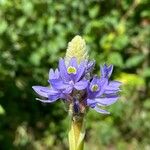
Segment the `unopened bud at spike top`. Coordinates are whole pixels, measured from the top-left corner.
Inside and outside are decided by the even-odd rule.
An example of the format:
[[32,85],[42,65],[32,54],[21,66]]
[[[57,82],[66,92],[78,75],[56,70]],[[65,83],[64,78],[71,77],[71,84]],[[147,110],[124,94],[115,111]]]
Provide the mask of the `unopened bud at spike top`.
[[75,36],[68,44],[68,47],[66,53],[65,60],[67,64],[71,59],[71,58],[76,57],[78,63],[82,62],[83,61],[88,60],[88,52],[87,50],[85,40],[80,36],[79,35]]

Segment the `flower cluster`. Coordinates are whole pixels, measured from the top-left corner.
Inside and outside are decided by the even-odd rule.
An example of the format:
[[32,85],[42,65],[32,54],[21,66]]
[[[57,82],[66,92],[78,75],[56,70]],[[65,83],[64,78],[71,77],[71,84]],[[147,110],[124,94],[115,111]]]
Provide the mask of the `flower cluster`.
[[119,98],[118,93],[120,91],[120,87],[121,83],[117,81],[111,81],[110,78],[111,75],[113,70],[113,66],[111,65],[109,66],[105,64],[101,66],[100,67],[101,76],[99,78],[97,75],[93,75],[93,71],[95,63],[94,61],[83,60],[79,62],[78,61],[76,57],[72,57],[66,64],[65,59],[60,58],[59,63],[58,69],[54,70],[50,69],[49,73],[49,77],[48,81],[50,85],[49,87],[38,86],[34,86],[32,87],[36,93],[46,99],[41,99],[37,98],[37,101],[38,100],[45,103],[51,103],[56,101],[57,100],[63,100],[73,114],[81,114],[85,113],[88,108],[91,108],[97,111],[97,112],[105,114],[109,114],[109,112],[101,108],[104,106],[108,106],[116,102]]

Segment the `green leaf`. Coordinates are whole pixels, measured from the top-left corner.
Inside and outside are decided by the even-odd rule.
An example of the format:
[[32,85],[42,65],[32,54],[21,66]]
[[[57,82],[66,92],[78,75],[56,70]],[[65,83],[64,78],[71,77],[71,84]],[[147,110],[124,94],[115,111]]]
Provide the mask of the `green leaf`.
[[4,115],[5,113],[5,111],[3,107],[2,106],[1,104],[0,106],[0,115]]
[[126,35],[118,35],[120,36],[116,36],[113,44],[113,48],[117,50],[122,50],[129,42],[129,37]]
[[24,11],[25,15],[30,16],[32,14],[33,16],[32,12],[33,14],[33,3],[29,1],[23,1],[22,4],[22,10]]
[[150,68],[145,68],[142,72],[141,76],[142,75],[144,77],[150,77]]
[[112,47],[114,39],[116,35],[115,34],[111,32],[111,33],[105,35],[101,38],[100,43],[101,47],[105,50],[110,50]]
[[148,99],[146,99],[143,104],[143,107],[147,109],[150,109],[150,98]]
[[6,28],[7,30],[7,26],[8,26],[6,21],[4,20],[2,20],[0,24],[0,33],[1,35],[4,31],[5,32]]
[[97,5],[95,6],[90,9],[89,10],[89,15],[91,18],[95,18],[98,14],[99,12],[99,8],[101,7],[98,7]]
[[139,65],[141,62],[142,64],[143,59],[144,61],[145,56],[143,55],[142,55],[138,54],[140,55],[136,55],[132,57],[131,57],[126,61],[125,66],[128,68],[135,67]]
[[117,52],[115,52],[111,53],[108,57],[108,61],[109,63],[119,67],[123,67],[124,63],[123,65],[123,60],[121,54]]
[[141,17],[150,17],[150,10],[146,10],[141,13]]
[[143,78],[140,76],[136,74],[122,73],[121,73],[118,79],[118,80],[124,84],[125,84],[131,87],[138,87],[145,86],[145,82],[144,78]]

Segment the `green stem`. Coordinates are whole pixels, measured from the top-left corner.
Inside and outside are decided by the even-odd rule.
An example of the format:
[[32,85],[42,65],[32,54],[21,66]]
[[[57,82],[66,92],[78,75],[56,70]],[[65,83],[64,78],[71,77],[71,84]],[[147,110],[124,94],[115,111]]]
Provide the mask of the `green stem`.
[[77,119],[77,116],[76,116],[71,119],[71,123],[69,132],[68,137],[69,135],[69,150],[83,150],[84,148],[84,144],[85,130],[84,119],[85,118],[81,117]]

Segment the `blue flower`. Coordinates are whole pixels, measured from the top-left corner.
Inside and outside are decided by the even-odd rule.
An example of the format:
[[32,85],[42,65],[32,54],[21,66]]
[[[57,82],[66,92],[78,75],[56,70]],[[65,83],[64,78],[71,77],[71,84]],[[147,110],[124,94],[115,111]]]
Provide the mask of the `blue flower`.
[[100,67],[101,72],[101,76],[100,78],[96,77],[93,78],[88,87],[88,94],[87,101],[87,105],[95,110],[100,113],[108,114],[110,113],[105,110],[104,110],[97,106],[108,106],[116,102],[118,99],[119,98],[118,93],[120,90],[119,86],[120,88],[121,83],[117,81],[109,81],[109,77],[110,77],[113,70],[113,66],[112,65],[110,66],[105,65]]
[[36,99],[40,101],[46,103],[52,103],[58,100],[62,100],[65,104],[71,114],[77,116],[81,116],[87,112],[88,108],[91,108],[102,114],[108,114],[110,113],[102,108],[108,106],[114,103],[118,100],[119,96],[120,89],[121,83],[117,81],[111,81],[110,78],[113,71],[113,65],[107,65],[105,64],[100,66],[100,70],[101,76],[94,75],[93,72],[95,65],[95,60],[90,61],[88,53],[84,39],[79,36],[75,36],[72,41],[68,43],[68,46],[66,54],[65,59],[60,58],[59,61],[58,68],[54,70],[50,68],[48,80],[49,87],[39,86],[32,86],[33,90],[41,97]]
[[42,99],[37,98],[37,100],[42,101],[40,102],[50,103],[54,102],[59,99],[63,99],[67,105],[69,109],[71,105],[72,107],[72,113],[77,114],[85,113],[88,107],[89,107],[95,110],[100,113],[107,114],[109,114],[109,112],[105,110],[104,110],[100,107],[107,106],[108,106],[116,102],[119,98],[118,93],[120,91],[120,87],[121,83],[117,81],[110,81],[110,77],[112,73],[113,69],[113,65],[107,66],[105,63],[102,67],[100,65],[101,77],[92,74],[93,69],[95,64],[95,61],[86,61],[88,60],[83,61],[79,64],[77,63],[77,59],[74,57],[66,64],[64,59],[60,58],[58,69],[54,70],[50,68],[48,83],[51,85],[48,87],[38,86],[34,86],[32,87],[37,94],[44,98],[44,100]]
[[82,90],[86,88],[88,84],[88,81],[84,79],[85,74],[86,62],[81,62],[78,66],[76,58],[72,58],[67,66],[65,63],[65,60],[61,58],[59,61],[59,68],[60,74],[60,78],[56,79],[50,79],[49,81],[54,88],[59,90],[62,89],[60,90],[67,89],[64,92],[69,94],[70,93],[74,90],[72,89],[81,90]]
[[[59,90],[54,88],[51,86],[52,87],[37,86],[32,86],[32,87],[36,93],[42,97],[46,98],[47,99],[49,100],[44,100],[37,98],[37,100],[48,103],[56,102],[55,101],[62,98],[66,98],[64,93],[63,90]],[[49,80],[54,80],[54,79],[56,80],[60,78],[60,74],[57,68],[54,72],[53,69],[50,69],[49,74]]]

